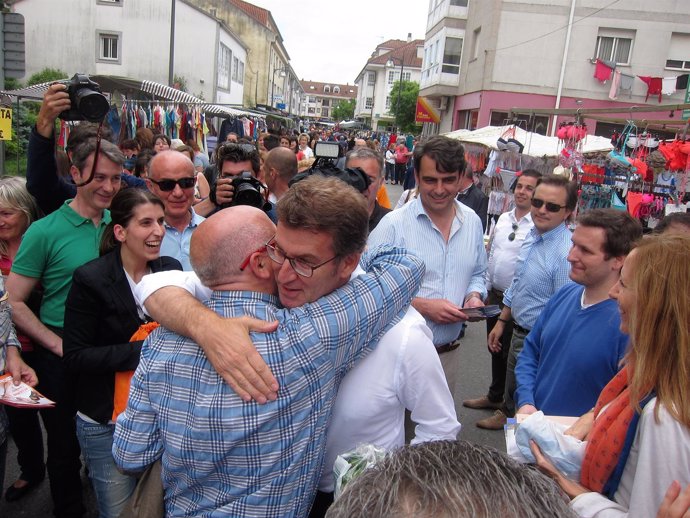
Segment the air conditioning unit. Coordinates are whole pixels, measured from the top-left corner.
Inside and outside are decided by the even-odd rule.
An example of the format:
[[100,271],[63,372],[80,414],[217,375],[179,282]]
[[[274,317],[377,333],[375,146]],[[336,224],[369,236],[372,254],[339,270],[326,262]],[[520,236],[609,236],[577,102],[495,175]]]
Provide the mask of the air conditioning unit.
[[448,103],[448,97],[444,97],[441,97],[439,101],[439,109],[442,110],[442,111],[447,109]]

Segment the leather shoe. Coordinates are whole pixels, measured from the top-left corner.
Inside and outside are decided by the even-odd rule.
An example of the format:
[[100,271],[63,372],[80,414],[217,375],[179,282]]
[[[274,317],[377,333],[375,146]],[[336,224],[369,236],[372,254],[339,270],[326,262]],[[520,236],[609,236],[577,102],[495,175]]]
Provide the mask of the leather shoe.
[[493,402],[489,400],[487,396],[483,396],[478,398],[465,400],[463,402],[463,406],[473,409],[486,409],[497,410],[502,408],[502,402]]
[[494,414],[491,417],[483,419],[477,422],[476,426],[483,429],[494,430],[503,430],[504,426],[507,422],[507,416],[500,410],[496,410]]
[[19,500],[32,490],[37,487],[41,483],[43,479],[31,482],[29,482],[25,485],[21,487],[15,487],[14,484],[8,487],[5,493],[5,497],[6,501],[11,502]]

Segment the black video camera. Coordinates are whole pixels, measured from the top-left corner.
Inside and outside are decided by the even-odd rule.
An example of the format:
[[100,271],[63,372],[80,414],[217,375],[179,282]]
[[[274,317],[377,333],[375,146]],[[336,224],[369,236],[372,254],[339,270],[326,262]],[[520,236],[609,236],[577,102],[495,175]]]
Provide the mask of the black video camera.
[[63,83],[67,88],[71,104],[70,110],[66,110],[59,114],[59,118],[68,121],[86,120],[92,122],[101,122],[107,114],[110,108],[109,102],[103,94],[98,83],[91,80],[88,75],[76,73],[70,80]]
[[336,166],[334,161],[340,155],[339,144],[335,142],[317,142],[315,153],[316,159],[314,163],[310,169],[296,175],[290,180],[289,185],[290,186],[314,174],[318,174],[328,177],[336,177],[363,193],[371,185],[371,180],[361,168],[351,168],[341,169]]

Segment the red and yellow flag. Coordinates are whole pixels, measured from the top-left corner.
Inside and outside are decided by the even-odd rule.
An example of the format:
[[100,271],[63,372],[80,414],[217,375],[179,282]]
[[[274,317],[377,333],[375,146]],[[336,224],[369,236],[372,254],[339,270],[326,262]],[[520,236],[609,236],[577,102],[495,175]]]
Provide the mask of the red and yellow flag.
[[429,100],[423,97],[419,96],[417,100],[415,115],[415,121],[419,123],[429,122],[436,123],[440,123],[440,117],[436,109],[430,104]]

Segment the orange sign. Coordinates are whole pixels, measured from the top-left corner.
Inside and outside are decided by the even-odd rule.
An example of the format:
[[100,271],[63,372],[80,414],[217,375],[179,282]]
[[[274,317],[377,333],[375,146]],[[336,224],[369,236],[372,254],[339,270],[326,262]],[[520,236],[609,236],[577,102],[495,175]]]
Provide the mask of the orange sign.
[[415,115],[415,121],[419,123],[429,122],[436,123],[440,123],[440,117],[437,111],[430,103],[426,98],[420,96],[417,100]]

